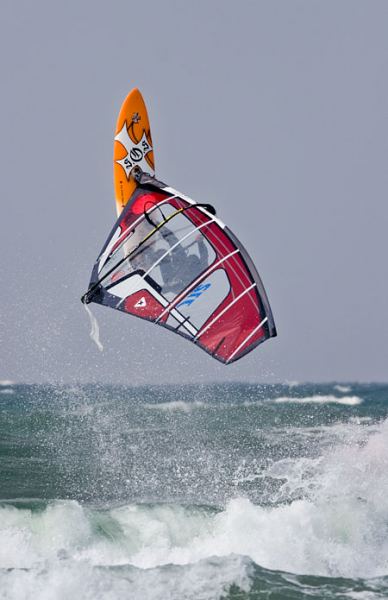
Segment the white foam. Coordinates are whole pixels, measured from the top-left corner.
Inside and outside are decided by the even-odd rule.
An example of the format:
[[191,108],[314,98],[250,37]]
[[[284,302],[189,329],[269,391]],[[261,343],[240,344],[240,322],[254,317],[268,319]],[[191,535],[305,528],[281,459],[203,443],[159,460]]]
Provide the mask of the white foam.
[[331,576],[356,577],[375,577],[388,573],[388,540],[384,532],[388,518],[388,421],[370,431],[366,426],[346,425],[346,444],[336,446],[317,458],[288,459],[288,464],[280,461],[277,473],[274,465],[272,476],[287,480],[304,498],[287,504],[270,508],[260,507],[243,498],[237,498],[229,502],[224,511],[217,514],[187,512],[180,507],[166,507],[147,510],[136,508],[130,514],[125,507],[114,515],[125,532],[137,530],[140,537],[138,548],[133,548],[132,560],[138,567],[154,567],[163,563],[187,564],[213,556],[247,555],[258,564],[271,569]]
[[273,400],[276,403],[285,403],[308,404],[336,404],[352,406],[358,405],[362,403],[363,399],[357,396],[349,396],[337,397],[333,395],[313,395],[315,396],[303,397],[280,397]]
[[92,312],[86,303],[84,303],[84,306],[87,313],[89,317],[91,326],[90,336],[93,341],[96,345],[100,351],[103,351],[103,346],[100,340],[99,333],[99,327],[97,319],[93,314]]
[[0,599],[9,600],[147,600],[222,600],[232,584],[237,586],[241,592],[248,592],[251,586],[252,564],[244,557],[231,556],[226,559],[213,559],[182,567],[170,565],[148,570],[137,569],[128,565],[122,566],[118,570],[94,566],[86,561],[75,561],[64,559],[51,563],[47,563],[40,569],[36,568],[29,571],[10,571],[0,575]]
[[[250,561],[243,557],[231,556],[218,560],[213,558],[196,561],[190,547],[198,534],[206,535],[211,525],[211,517],[202,512],[195,515],[183,507],[163,506],[157,507],[127,506],[103,513],[92,513],[75,502],[54,502],[40,514],[10,507],[0,509],[0,597],[9,600],[51,600],[56,599],[105,600],[129,597],[133,600],[182,600],[207,600],[220,599],[233,583],[246,592],[250,587]],[[184,561],[179,555],[182,550],[185,556]],[[184,572],[178,565],[185,566]]]
[[300,384],[300,382],[296,381],[286,381],[286,385],[287,384],[289,388],[294,388],[299,386]]
[[189,413],[196,409],[206,406],[204,402],[198,401],[194,401],[186,402],[188,401],[177,400],[163,403],[145,404],[146,408],[151,409],[170,412],[180,411],[182,412]]
[[334,389],[340,392],[341,393],[347,393],[351,392],[351,388],[352,389],[350,386],[346,386],[338,384],[334,386]]

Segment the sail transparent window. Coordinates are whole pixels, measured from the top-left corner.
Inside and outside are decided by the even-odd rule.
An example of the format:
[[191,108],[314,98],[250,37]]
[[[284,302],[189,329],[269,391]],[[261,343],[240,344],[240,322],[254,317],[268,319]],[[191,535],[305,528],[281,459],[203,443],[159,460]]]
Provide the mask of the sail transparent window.
[[169,300],[173,298],[184,289],[215,261],[216,255],[214,250],[201,231],[202,227],[198,228],[184,213],[177,213],[177,209],[169,203],[151,212],[149,219],[143,218],[117,249],[101,270],[101,277],[109,272],[109,283],[113,283],[134,272],[139,271],[148,276],[154,281],[163,295]]

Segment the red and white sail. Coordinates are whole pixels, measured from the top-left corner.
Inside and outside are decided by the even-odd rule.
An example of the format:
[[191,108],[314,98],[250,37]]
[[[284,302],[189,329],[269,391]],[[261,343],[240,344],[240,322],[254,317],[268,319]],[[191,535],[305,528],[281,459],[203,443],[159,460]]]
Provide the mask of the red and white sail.
[[86,302],[96,302],[158,324],[183,336],[205,350],[219,361],[229,364],[239,359],[265,340],[277,334],[270,306],[261,280],[248,254],[234,234],[216,217],[211,207],[198,203],[147,175],[143,174],[135,191],[119,218],[95,264],[88,291],[84,298]]

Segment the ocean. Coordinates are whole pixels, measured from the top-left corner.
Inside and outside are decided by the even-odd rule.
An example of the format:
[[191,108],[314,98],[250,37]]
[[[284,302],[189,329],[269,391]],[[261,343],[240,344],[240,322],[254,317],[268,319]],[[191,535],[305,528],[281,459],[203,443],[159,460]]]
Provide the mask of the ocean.
[[346,383],[270,385],[244,384],[139,387],[83,385],[76,386],[16,385],[5,382],[0,388],[0,600],[187,600],[244,599],[297,600],[306,598],[367,600],[388,598],[388,385]]

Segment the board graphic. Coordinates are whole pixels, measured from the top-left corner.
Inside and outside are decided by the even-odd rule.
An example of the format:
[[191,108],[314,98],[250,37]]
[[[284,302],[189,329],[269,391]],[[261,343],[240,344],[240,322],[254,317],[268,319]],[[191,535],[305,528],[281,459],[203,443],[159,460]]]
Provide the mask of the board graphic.
[[114,185],[117,215],[119,216],[138,185],[131,173],[133,167],[138,166],[145,172],[154,175],[154,153],[147,110],[142,95],[138,89],[134,88],[128,95],[122,105],[117,122],[114,143]]

